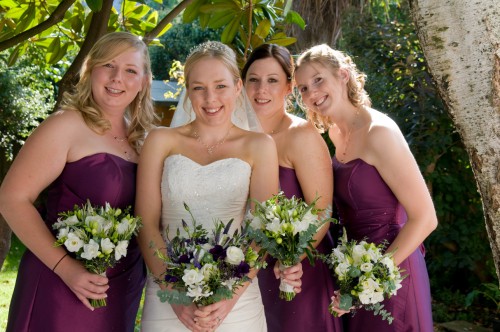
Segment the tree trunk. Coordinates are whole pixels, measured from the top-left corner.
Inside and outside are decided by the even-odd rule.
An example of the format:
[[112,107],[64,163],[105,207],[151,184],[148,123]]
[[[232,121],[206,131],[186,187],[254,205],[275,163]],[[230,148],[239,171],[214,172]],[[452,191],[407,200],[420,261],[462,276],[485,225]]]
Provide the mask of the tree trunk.
[[411,12],[416,26],[419,39],[432,76],[468,152],[483,204],[486,227],[493,254],[497,274],[500,278],[500,8],[497,0],[459,0],[447,1],[425,0],[410,0]]

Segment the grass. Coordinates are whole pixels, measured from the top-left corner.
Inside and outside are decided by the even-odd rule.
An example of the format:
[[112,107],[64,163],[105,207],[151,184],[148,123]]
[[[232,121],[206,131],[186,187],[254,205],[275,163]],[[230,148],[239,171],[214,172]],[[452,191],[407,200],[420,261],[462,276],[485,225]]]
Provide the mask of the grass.
[[[18,267],[21,257],[25,250],[25,246],[19,241],[14,234],[12,238],[11,248],[0,271],[0,331],[5,331],[7,322],[9,306],[16,280]],[[139,310],[136,320],[136,324],[135,331],[140,331],[140,323],[144,298],[144,292],[143,294]]]
[[10,300],[13,292],[16,279],[18,266],[22,255],[24,253],[25,249],[24,245],[14,236],[12,236],[11,248],[8,254],[0,272],[0,331],[5,331],[6,327]]

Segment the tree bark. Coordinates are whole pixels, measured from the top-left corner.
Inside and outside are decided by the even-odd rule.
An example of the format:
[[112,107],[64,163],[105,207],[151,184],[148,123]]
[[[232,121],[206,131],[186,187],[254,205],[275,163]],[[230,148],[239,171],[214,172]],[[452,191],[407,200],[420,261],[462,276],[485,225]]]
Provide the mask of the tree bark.
[[433,78],[467,150],[482,200],[486,226],[497,274],[500,278],[500,8],[497,0],[448,0],[444,1],[426,0],[409,0],[419,39]]

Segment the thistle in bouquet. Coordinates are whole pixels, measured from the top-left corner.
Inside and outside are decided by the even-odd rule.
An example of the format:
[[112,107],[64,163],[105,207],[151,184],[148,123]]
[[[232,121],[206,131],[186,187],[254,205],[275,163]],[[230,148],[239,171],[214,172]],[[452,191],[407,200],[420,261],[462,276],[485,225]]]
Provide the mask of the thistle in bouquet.
[[[130,214],[130,206],[125,209],[113,208],[106,201],[105,206],[92,206],[89,200],[82,206],[75,205],[73,210],[60,213],[57,222],[53,224],[53,229],[57,230],[55,246],[65,246],[67,251],[74,253],[75,257],[82,262],[88,271],[105,276],[106,269],[114,266],[122,257],[126,257],[130,239],[137,233],[142,224],[141,219]],[[106,299],[90,300],[91,305],[95,308],[106,306]]]
[[[267,253],[279,261],[280,267],[283,270],[298,263],[301,256],[305,253],[313,265],[314,263],[313,251],[315,252],[313,245],[314,240],[313,237],[317,231],[323,224],[331,219],[320,220],[318,213],[322,211],[316,208],[316,199],[309,205],[301,199],[294,196],[291,198],[287,198],[282,191],[280,193],[261,203],[256,201],[254,212],[249,214],[250,236],[261,249],[260,255]],[[280,285],[280,298],[290,302],[296,296],[292,286],[289,285],[282,279]]]
[[[402,287],[401,283],[404,278],[401,273],[404,272],[394,264],[393,253],[384,253],[387,243],[383,243],[378,245],[364,241],[348,240],[346,231],[344,227],[342,238],[339,239],[339,245],[333,249],[331,254],[322,257],[327,264],[332,268],[340,289],[339,309],[348,311],[351,310],[354,316],[356,309],[363,307],[368,311],[373,311],[374,315],[379,315],[391,325],[393,318],[391,313],[384,309],[384,305],[380,303],[390,297],[397,294],[397,291]],[[331,313],[336,316],[332,303],[329,308]]]
[[181,224],[185,234],[183,236],[178,228],[176,234],[171,240],[168,234],[168,228],[166,235],[166,255],[160,249],[155,252],[166,265],[166,271],[160,280],[155,280],[160,284],[165,284],[167,288],[158,292],[161,301],[176,304],[189,305],[194,302],[197,306],[204,306],[218,302],[225,299],[231,299],[236,290],[249,280],[248,275],[251,268],[261,266],[259,254],[250,245],[250,241],[247,235],[247,227],[243,226],[232,234],[229,234],[233,219],[226,224],[219,219],[214,220],[214,227],[210,232],[197,223],[190,210],[188,205],[184,204],[185,209],[189,212],[192,220],[191,228],[183,219]]

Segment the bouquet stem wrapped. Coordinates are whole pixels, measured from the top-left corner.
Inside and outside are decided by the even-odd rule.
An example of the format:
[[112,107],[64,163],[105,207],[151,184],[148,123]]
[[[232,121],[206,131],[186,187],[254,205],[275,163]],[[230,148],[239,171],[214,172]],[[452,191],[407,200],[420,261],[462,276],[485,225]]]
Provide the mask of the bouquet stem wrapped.
[[[76,205],[72,211],[60,213],[58,220],[52,227],[57,231],[55,246],[59,246],[63,245],[67,250],[75,255],[76,259],[82,261],[86,269],[91,272],[99,275],[106,276],[106,269],[112,267],[123,257],[127,256],[127,250],[130,239],[136,234],[142,223],[140,218],[130,215],[130,206],[123,210],[119,208],[113,208],[107,203],[103,206],[93,207],[88,199],[86,203],[81,207]],[[107,305],[106,299],[95,300],[91,298],[90,303],[95,308],[103,307]]]

